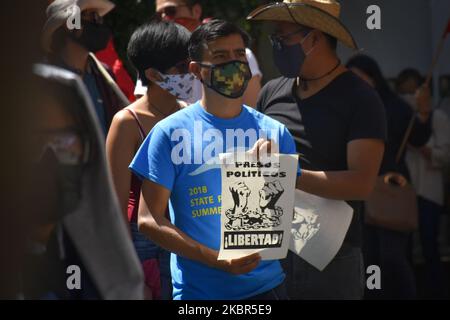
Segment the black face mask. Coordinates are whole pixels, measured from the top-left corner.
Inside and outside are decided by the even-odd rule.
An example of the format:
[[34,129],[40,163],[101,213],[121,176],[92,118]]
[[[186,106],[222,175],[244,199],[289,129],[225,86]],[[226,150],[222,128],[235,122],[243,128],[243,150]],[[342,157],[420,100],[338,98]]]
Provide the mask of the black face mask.
[[95,23],[88,21],[82,21],[82,33],[80,37],[76,37],[73,32],[71,34],[73,39],[89,51],[94,53],[103,50],[107,45],[111,35],[110,29],[106,25],[102,24]]
[[57,222],[66,215],[71,213],[78,207],[82,196],[82,178],[85,165],[80,164],[78,165],[69,165],[59,164],[52,150],[48,150],[39,162],[34,165],[34,183],[32,200],[39,204],[34,215],[38,224],[44,224]]
[[279,71],[282,76],[289,78],[294,78],[298,77],[304,63],[307,55],[303,50],[302,44],[307,38],[311,33],[306,34],[301,42],[293,45],[285,45],[282,41],[278,40],[274,37],[271,39],[273,50],[273,56],[274,62]]

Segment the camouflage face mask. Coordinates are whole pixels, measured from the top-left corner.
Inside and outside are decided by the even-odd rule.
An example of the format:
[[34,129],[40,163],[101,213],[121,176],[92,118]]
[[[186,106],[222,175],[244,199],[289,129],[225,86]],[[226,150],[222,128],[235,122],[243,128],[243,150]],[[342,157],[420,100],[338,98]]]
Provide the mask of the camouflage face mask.
[[226,63],[213,65],[200,63],[201,66],[211,68],[210,84],[204,83],[210,88],[220,94],[228,98],[234,99],[242,97],[252,76],[248,63],[235,60],[237,61],[231,61]]

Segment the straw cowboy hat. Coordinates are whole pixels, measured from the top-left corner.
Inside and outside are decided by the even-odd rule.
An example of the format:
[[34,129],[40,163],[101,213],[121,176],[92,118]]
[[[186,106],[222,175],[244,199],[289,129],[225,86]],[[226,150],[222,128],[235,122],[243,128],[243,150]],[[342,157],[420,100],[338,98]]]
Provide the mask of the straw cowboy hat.
[[46,12],[47,20],[42,31],[41,41],[43,49],[47,52],[51,52],[52,37],[55,31],[66,24],[68,20],[73,14],[73,10],[74,6],[78,6],[81,12],[88,9],[93,9],[97,11],[100,16],[104,16],[115,7],[115,4],[107,0],[56,0],[48,6]]
[[335,0],[285,0],[282,2],[272,3],[258,8],[249,14],[247,18],[249,20],[283,21],[297,23],[315,29],[319,30],[336,38],[349,47],[353,49],[357,48],[356,42],[349,31],[339,19],[340,11],[340,4]]

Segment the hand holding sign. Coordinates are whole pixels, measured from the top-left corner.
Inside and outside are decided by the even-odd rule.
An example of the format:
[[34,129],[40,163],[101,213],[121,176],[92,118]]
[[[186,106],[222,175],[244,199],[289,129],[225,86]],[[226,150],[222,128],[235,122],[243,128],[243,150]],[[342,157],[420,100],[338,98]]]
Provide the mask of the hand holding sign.
[[253,147],[247,152],[250,155],[256,158],[256,160],[268,159],[269,156],[270,158],[270,154],[274,154],[279,153],[279,146],[274,141],[270,140],[262,139],[262,138],[258,140],[257,140]]
[[236,259],[226,260],[217,260],[217,267],[222,270],[231,273],[235,275],[239,275],[248,273],[255,269],[259,264],[261,260],[261,256],[257,253],[255,253],[248,256]]
[[245,274],[255,269],[259,264],[261,260],[261,256],[257,253],[249,255],[236,259],[222,260],[218,260],[218,252],[209,248],[204,247],[203,254],[207,256],[206,261],[209,261],[208,266],[219,269],[223,271],[228,272],[235,275]]
[[[270,150],[274,151],[273,144],[266,140],[259,140],[251,152],[252,157],[247,157],[248,153],[237,153],[221,154],[222,166],[222,192],[221,221],[222,225],[221,248],[219,255],[219,260],[234,261],[229,259],[240,259],[256,252],[260,254],[262,260],[280,259],[286,257],[289,241],[294,200],[295,181],[298,165],[298,155],[272,153],[269,162],[262,162],[260,157],[264,157],[264,151]],[[254,157],[255,151],[259,157]]]

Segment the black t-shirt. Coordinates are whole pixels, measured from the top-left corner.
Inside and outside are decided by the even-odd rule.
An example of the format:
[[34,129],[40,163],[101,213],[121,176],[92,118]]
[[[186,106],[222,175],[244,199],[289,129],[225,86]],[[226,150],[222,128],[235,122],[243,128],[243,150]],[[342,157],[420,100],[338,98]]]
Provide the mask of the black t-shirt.
[[[302,169],[318,171],[334,171],[347,170],[347,145],[350,141],[360,139],[375,139],[386,140],[386,120],[385,111],[381,99],[375,90],[351,72],[349,71],[341,74],[323,89],[314,95],[306,99],[299,99],[296,94],[296,80],[282,77],[273,80],[266,84],[261,92],[257,106],[258,110],[286,125],[289,131],[293,135],[300,158],[300,164]],[[348,201],[354,210],[353,219],[344,241],[356,246],[361,246],[361,213],[362,203],[358,201]]]

